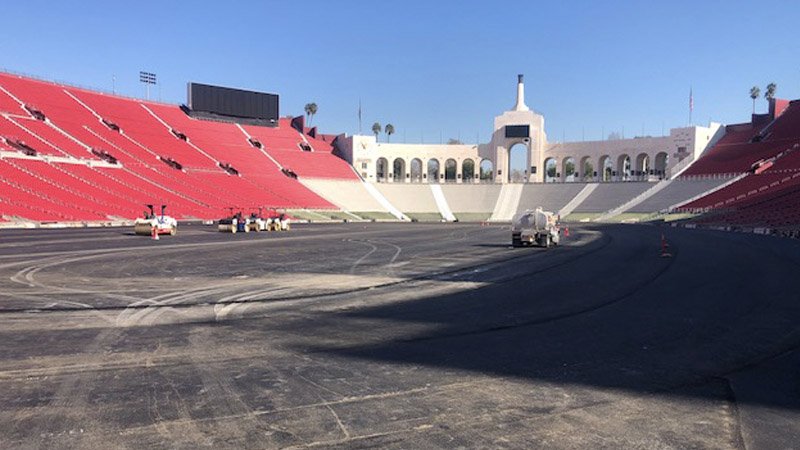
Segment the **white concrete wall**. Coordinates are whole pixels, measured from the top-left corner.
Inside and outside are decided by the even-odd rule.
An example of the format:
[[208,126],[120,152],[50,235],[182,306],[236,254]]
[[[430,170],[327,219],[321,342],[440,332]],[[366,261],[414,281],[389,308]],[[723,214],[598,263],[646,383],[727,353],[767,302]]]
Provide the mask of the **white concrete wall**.
[[[614,175],[610,181],[657,179],[671,176],[671,169],[683,161],[679,170],[692,160],[696,159],[724,135],[724,126],[712,122],[708,127],[696,126],[671,129],[669,136],[599,141],[560,143],[548,143],[544,127],[544,117],[524,105],[524,98],[518,98],[515,107],[495,117],[492,137],[490,143],[471,145],[447,145],[379,143],[373,135],[356,135],[337,140],[339,151],[366,181],[390,183],[410,183],[411,164],[414,159],[420,159],[422,174],[427,174],[429,161],[434,159],[439,162],[439,177],[433,181],[423,176],[420,182],[444,182],[445,164],[448,159],[456,160],[456,183],[464,182],[463,161],[470,158],[474,163],[474,180],[478,181],[481,161],[487,160],[492,162],[495,182],[506,183],[510,175],[509,152],[514,145],[521,144],[527,148],[526,174],[528,182],[542,182],[546,180],[546,161],[552,158],[557,162],[557,172],[562,175],[555,181],[582,181],[583,176],[567,180],[563,162],[568,158],[573,158],[578,175],[583,175],[582,161],[589,160],[598,175],[586,181],[602,181],[601,161],[609,157]],[[505,127],[510,125],[529,125],[530,138],[505,138]],[[397,158],[404,162],[404,169],[399,180],[394,177],[394,162]],[[386,176],[379,180],[377,176],[377,164],[383,158],[386,162]],[[624,176],[621,161],[623,155],[630,157],[630,176]],[[646,174],[635,175],[646,155],[648,169]],[[518,85],[518,95],[524,95],[523,85]],[[657,173],[650,173],[650,169],[657,169]]]
[[[418,144],[378,143],[374,136],[355,135],[344,139],[347,148],[343,153],[351,155],[351,164],[365,180],[372,182],[411,183],[412,161],[418,158],[421,164],[422,182],[445,182],[445,168],[448,160],[452,159],[456,164],[456,176],[453,182],[460,183],[471,176],[477,179],[481,160],[477,145]],[[435,159],[439,164],[439,178],[435,180],[428,180],[428,162]],[[394,176],[394,162],[398,159],[402,160],[404,165],[403,176],[397,180]],[[378,179],[378,162],[381,158],[385,159],[387,165],[386,176],[382,179]],[[464,160],[471,160],[473,164],[473,174],[464,174]]]
[[305,179],[301,178],[299,181],[330,202],[342,209],[347,211],[368,212],[387,212],[387,209],[382,206],[365,188],[363,182],[359,180],[349,180]]
[[429,186],[425,184],[414,185],[410,184],[398,184],[380,183],[375,186],[389,202],[401,211],[405,213],[429,213],[434,212],[438,213],[438,207]]
[[490,213],[493,211],[499,196],[501,186],[496,184],[474,185],[465,184],[459,185],[448,184],[441,186],[451,210],[455,213]]

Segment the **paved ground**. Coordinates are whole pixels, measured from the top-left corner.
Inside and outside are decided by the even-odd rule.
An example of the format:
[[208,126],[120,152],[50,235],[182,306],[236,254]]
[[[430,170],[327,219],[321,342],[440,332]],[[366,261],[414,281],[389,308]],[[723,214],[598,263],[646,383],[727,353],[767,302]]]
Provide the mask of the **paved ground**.
[[[5,231],[0,236],[0,448],[275,448],[279,447],[484,448],[578,447],[699,448],[792,448],[800,442],[800,250],[799,242],[749,235],[624,225],[573,228],[564,246],[553,249],[508,249],[508,229],[461,224],[347,224],[299,226],[290,233],[222,235],[202,226],[182,228],[178,236],[154,241],[116,229]],[[671,245],[672,259],[659,257],[659,239],[663,230]]]

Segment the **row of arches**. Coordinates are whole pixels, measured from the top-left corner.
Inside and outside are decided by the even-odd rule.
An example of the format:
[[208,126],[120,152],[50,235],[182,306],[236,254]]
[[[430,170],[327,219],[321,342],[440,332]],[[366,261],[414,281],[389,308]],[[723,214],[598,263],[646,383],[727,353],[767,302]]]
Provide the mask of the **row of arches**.
[[601,181],[644,181],[653,178],[665,178],[669,160],[668,152],[659,152],[652,159],[648,153],[640,153],[634,158],[627,154],[620,155],[615,159],[608,155],[603,155],[595,161],[589,156],[582,157],[579,161],[570,156],[562,158],[560,162],[554,157],[546,158],[544,162],[545,173],[544,178],[545,182]]
[[404,158],[395,158],[390,164],[387,158],[381,157],[375,162],[376,178],[378,182],[385,182],[390,180],[396,183],[408,182],[412,183],[433,182],[456,182],[461,181],[467,183],[479,181],[492,181],[494,177],[494,171],[492,162],[484,158],[480,163],[476,168],[476,161],[468,158],[463,160],[460,167],[455,159],[449,158],[442,165],[437,158],[428,159],[424,165],[421,158],[414,158],[407,162]]

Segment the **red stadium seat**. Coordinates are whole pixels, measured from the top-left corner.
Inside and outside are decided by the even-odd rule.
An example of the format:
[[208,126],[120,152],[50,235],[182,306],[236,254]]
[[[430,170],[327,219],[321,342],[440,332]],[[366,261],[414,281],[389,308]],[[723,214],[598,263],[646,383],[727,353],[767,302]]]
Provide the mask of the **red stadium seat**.
[[[230,206],[245,207],[332,209],[337,208],[296,180],[283,174],[280,167],[287,166],[300,176],[357,179],[346,162],[333,155],[330,142],[304,136],[291,127],[291,120],[281,119],[278,127],[247,127],[251,135],[265,144],[263,150],[250,145],[246,132],[235,124],[199,120],[189,117],[177,106],[137,100],[0,73],[0,112],[11,115],[0,117],[0,139],[0,150],[20,154],[0,161],[0,176],[4,189],[0,199],[0,215],[38,221],[70,221],[103,220],[116,217],[134,218],[145,203],[168,203],[172,214],[179,218],[215,219]],[[297,145],[307,141],[314,151],[305,153]],[[179,139],[173,129],[185,134],[186,140]],[[109,165],[106,161],[118,161],[118,166]],[[17,142],[23,143],[28,148],[15,147]],[[31,111],[43,114],[37,120]],[[26,159],[23,153],[36,155]]]

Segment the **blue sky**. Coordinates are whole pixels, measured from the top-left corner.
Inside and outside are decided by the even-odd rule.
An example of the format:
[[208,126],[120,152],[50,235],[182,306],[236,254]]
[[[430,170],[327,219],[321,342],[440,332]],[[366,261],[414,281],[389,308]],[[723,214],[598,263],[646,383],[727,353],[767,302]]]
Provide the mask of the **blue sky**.
[[[687,123],[689,88],[694,92],[694,123],[704,124],[711,120],[727,123],[746,121],[751,111],[750,86],[777,82],[779,98],[800,98],[800,41],[796,34],[800,2],[676,1],[585,2],[415,1],[389,2],[360,1],[202,2],[59,2],[30,0],[3,4],[3,32],[0,36],[0,68],[111,91],[113,76],[118,94],[144,97],[144,89],[138,82],[138,70],[157,72],[161,85],[150,96],[173,104],[186,102],[186,82],[194,81],[280,93],[282,114],[302,114],[304,104],[313,100],[320,106],[315,121],[324,132],[358,132],[357,109],[361,98],[365,134],[373,122],[392,123],[398,131],[392,141],[429,142],[458,138],[466,142],[488,141],[494,116],[513,106],[517,72],[526,74],[527,105],[544,114],[549,141],[591,139],[624,129],[625,136],[652,135]],[[764,110],[767,104],[760,99],[757,109]]]

